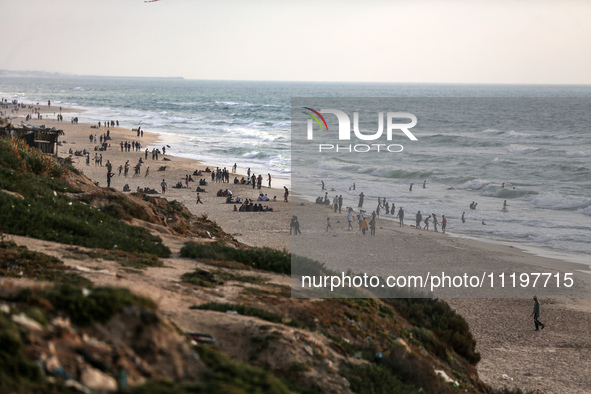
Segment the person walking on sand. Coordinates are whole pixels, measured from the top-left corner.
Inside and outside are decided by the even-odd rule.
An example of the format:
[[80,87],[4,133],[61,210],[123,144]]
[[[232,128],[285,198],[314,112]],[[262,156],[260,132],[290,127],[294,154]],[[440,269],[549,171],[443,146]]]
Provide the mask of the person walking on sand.
[[530,314],[534,316],[535,330],[535,331],[539,331],[539,326],[543,330],[545,326],[544,324],[539,321],[539,317],[541,316],[541,307],[540,303],[537,298],[537,296],[533,297],[534,302],[534,306],[532,314]]
[[[291,223],[291,227],[292,227],[294,231],[294,235],[298,235],[299,234],[301,235],[300,229],[300,225],[297,216],[294,215],[292,218]],[[290,236],[292,232],[290,228]]]
[[373,216],[369,223],[370,230],[370,234],[371,236],[375,236],[376,222],[376,218],[374,217]]
[[284,201],[287,202],[288,202],[289,191],[287,187],[285,185],[284,188]]
[[438,232],[437,228],[438,222],[436,215],[436,214],[433,213],[432,215],[433,219],[434,232]]
[[361,229],[363,235],[366,235],[366,232],[368,228],[368,224],[365,218],[363,218],[360,225]]
[[431,216],[430,215],[426,217],[424,221],[425,225],[422,229],[428,231],[429,227],[429,220]]
[[327,233],[329,229],[333,231],[334,233],[334,230],[331,225],[330,219],[328,216],[327,220],[326,231]]
[[146,168],[145,177],[147,177],[149,175],[150,169],[149,167]]
[[200,197],[200,195],[201,194],[197,193],[197,197],[196,204],[200,204],[199,203],[203,204],[203,202]]
[[420,211],[418,211],[415,218],[416,218],[416,222],[415,229],[421,229],[422,215]]
[[162,179],[161,186],[162,190],[162,194],[165,194],[166,190],[167,184],[164,179]]
[[403,221],[404,219],[404,212],[402,207],[401,206],[398,212],[397,216],[399,219],[399,223],[400,227],[404,227]]
[[442,233],[445,233],[447,222],[447,218],[446,220],[445,215],[442,215],[442,226],[441,224]]
[[353,210],[351,209],[349,209],[347,217],[348,223],[348,227],[347,231],[351,231],[353,229],[352,225],[353,215]]

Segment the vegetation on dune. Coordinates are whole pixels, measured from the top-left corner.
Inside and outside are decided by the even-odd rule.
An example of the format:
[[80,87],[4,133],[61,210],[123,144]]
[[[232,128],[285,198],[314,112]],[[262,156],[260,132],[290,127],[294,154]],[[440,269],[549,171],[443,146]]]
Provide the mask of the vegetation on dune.
[[[437,354],[442,356],[441,351],[433,348],[439,346],[435,341],[444,343],[455,351],[459,355],[475,366],[480,360],[480,354],[475,351],[476,342],[471,333],[468,325],[464,318],[455,312],[447,303],[437,300],[418,298],[405,298],[401,299],[385,299],[384,301],[392,306],[406,319],[412,324],[418,328],[426,329],[430,331],[434,334],[434,338],[428,338],[424,335],[419,335],[423,340],[428,339],[426,342],[431,343],[430,347]],[[414,330],[419,334],[421,331]]]
[[317,275],[321,273],[327,274],[332,272],[326,268],[324,264],[304,257],[293,255],[284,251],[280,251],[265,247],[261,248],[257,247],[249,247],[243,246],[240,248],[224,245],[216,242],[210,243],[187,242],[181,250],[181,256],[208,261],[213,261],[217,262],[232,261],[242,264],[239,268],[252,268],[281,274],[308,275]]
[[[282,251],[241,245],[207,217],[193,218],[179,202],[139,194],[132,199],[112,191],[92,190],[83,196],[63,178],[71,169],[16,140],[0,138],[0,223],[4,232],[85,247],[94,249],[69,248],[63,257],[111,259],[127,267],[163,266],[157,256],[168,257],[170,252],[159,237],[152,236],[147,230],[129,225],[121,221],[133,218],[165,225],[181,234],[193,234],[217,238],[217,242],[203,243],[189,242],[181,250],[182,256],[201,260],[209,264],[233,268],[262,270],[285,275],[329,275],[334,273],[319,262]],[[182,275],[181,280],[198,286],[213,288],[230,281],[249,283],[235,303],[206,303],[190,309],[224,312],[229,310],[275,323],[322,333],[331,341],[330,347],[339,354],[364,360],[360,363],[343,363],[335,367],[349,382],[354,392],[363,393],[415,392],[450,393],[458,391],[451,385],[443,382],[433,371],[435,365],[445,365],[465,387],[481,389],[474,367],[480,359],[466,321],[442,301],[420,298],[391,298],[375,299],[349,298],[308,301],[291,299],[289,287],[268,285],[265,278],[218,269],[210,270],[197,269]],[[90,281],[70,271],[59,259],[0,241],[0,277],[25,278],[57,282],[54,288],[20,290],[10,301],[25,308],[27,315],[45,325],[48,315],[65,315],[79,328],[106,322],[127,307],[156,308],[151,300],[136,295],[124,288],[94,287]],[[151,382],[128,391],[134,393],[164,393],[253,392],[262,393],[317,392],[317,386],[301,379],[313,363],[294,363],[289,371],[269,371],[268,365],[256,361],[256,355],[249,354],[254,365],[238,362],[209,346],[199,346],[195,349],[207,367],[199,383],[185,384],[163,381]],[[27,360],[24,341],[18,327],[0,311],[0,390],[19,392],[62,392],[63,388],[43,381],[38,366]],[[81,198],[73,199],[67,193],[76,193]],[[383,353],[383,357],[376,359],[377,352]],[[521,393],[517,390],[502,393]]]
[[180,250],[183,257],[221,261],[234,261],[253,268],[284,274],[290,274],[291,270],[291,259],[290,254],[272,249],[268,248],[255,248],[241,249],[216,243],[203,243],[189,242]]
[[84,286],[90,286],[93,282],[77,274],[69,271],[62,261],[52,256],[28,250],[26,247],[17,245],[10,242],[0,242],[0,277],[24,278],[55,282],[65,284],[70,284]]
[[208,368],[203,374],[201,383],[183,385],[168,381],[152,382],[127,390],[131,394],[166,394],[171,393],[188,394],[227,393],[246,394],[250,393],[265,394],[284,394],[295,393],[287,385],[267,370],[234,360],[225,355],[215,348],[207,345],[202,345],[195,348],[200,358]]
[[219,270],[209,271],[201,269],[194,270],[196,271],[184,273],[181,277],[181,281],[203,287],[213,288],[224,283],[224,281],[235,281],[256,284],[262,284],[266,283],[266,279],[261,277],[248,275],[240,275],[225,271]]
[[249,307],[242,304],[219,303],[213,302],[208,303],[196,306],[191,306],[190,309],[207,310],[222,312],[233,311],[240,315],[256,317],[274,323],[283,323],[298,328],[305,328],[304,324],[294,321],[282,316],[259,308]]
[[30,172],[37,175],[44,175],[52,177],[59,178],[65,174],[65,169],[40,151],[29,147],[24,140],[18,139],[0,138],[0,166],[6,167],[25,172]]
[[385,394],[396,393],[405,394],[416,393],[417,389],[413,386],[404,384],[397,378],[386,368],[372,363],[368,364],[354,364],[350,363],[342,367],[340,371],[342,375],[346,377],[350,384],[353,392],[361,394]]
[[73,323],[81,327],[85,327],[95,323],[104,323],[124,308],[131,306],[138,306],[149,309],[155,309],[156,305],[152,300],[136,295],[126,288],[100,287],[83,288],[69,285],[51,287],[42,291],[26,289],[19,293],[15,301],[29,304],[45,310],[58,311],[70,318]]
[[65,249],[68,252],[61,257],[65,258],[69,258],[81,260],[88,258],[110,260],[118,262],[122,266],[135,268],[158,267],[165,266],[155,255],[146,253],[135,253],[118,250],[111,250],[97,249],[83,250],[77,247],[69,247]]
[[54,384],[46,381],[39,366],[27,358],[27,350],[20,333],[20,327],[9,319],[8,315],[0,312],[0,392],[21,393],[62,393],[75,392],[58,383]]
[[107,249],[116,249],[131,252],[148,253],[167,258],[171,251],[162,242],[160,238],[152,235],[145,229],[131,226],[100,210],[72,199],[61,193],[77,191],[60,178],[65,172],[65,168],[41,153],[28,147],[20,140],[0,138],[0,189],[20,194],[23,198],[0,192],[0,220],[4,232],[68,244]]

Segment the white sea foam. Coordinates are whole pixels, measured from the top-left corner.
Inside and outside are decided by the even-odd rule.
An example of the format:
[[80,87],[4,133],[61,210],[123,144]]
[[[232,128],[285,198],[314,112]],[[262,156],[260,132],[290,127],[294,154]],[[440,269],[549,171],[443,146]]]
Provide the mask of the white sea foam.
[[459,186],[463,189],[479,190],[485,187],[491,183],[490,181],[486,180],[479,179],[475,179],[475,180],[468,181]]
[[510,144],[508,148],[508,152],[512,154],[530,154],[535,152],[539,150],[541,148],[527,146],[516,144]]
[[590,152],[576,151],[574,152],[568,152],[566,153],[566,157],[572,158],[591,157],[591,153]]
[[529,201],[536,206],[557,209],[565,209],[584,208],[591,205],[591,199],[577,196],[565,195],[554,192],[545,192],[538,195],[531,197]]

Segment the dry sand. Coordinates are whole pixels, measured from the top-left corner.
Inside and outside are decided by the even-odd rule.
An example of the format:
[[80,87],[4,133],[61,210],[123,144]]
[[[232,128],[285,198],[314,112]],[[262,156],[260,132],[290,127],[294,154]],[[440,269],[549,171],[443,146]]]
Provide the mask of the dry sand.
[[[542,299],[542,321],[548,326],[543,331],[535,332],[530,314],[533,307],[531,299],[448,299],[449,304],[466,318],[477,341],[477,350],[483,355],[478,370],[482,380],[496,388],[505,386],[546,392],[579,393],[591,393],[591,304],[588,299]],[[277,212],[233,212],[233,204],[225,204],[225,199],[214,195],[218,189],[228,187],[237,195],[245,197],[257,197],[259,192],[247,186],[208,183],[207,193],[200,193],[205,204],[196,205],[196,182],[189,184],[190,189],[174,189],[170,187],[197,169],[204,169],[207,163],[166,155],[171,161],[151,161],[151,154],[145,164],[150,167],[150,175],[146,178],[144,166],[140,177],[113,176],[111,187],[121,190],[126,182],[134,192],[137,187],[149,187],[160,191],[160,183],[164,177],[169,187],[164,197],[181,201],[196,215],[204,214],[216,222],[227,232],[246,244],[291,250],[289,231],[291,207],[282,201],[283,191],[263,187],[262,192],[277,197],[278,201],[269,203]],[[445,260],[451,264],[473,261],[485,261],[489,264],[504,266],[509,263],[530,267],[533,273],[542,269],[572,272],[581,267],[563,261],[533,256],[513,247],[452,237],[438,233],[419,231],[408,227],[400,228],[391,221],[379,220],[375,248],[386,246],[395,253],[398,261],[412,261],[417,258],[417,250],[421,251],[421,258],[436,265]],[[111,148],[103,153],[103,167],[85,164],[84,158],[73,157],[75,166],[100,185],[106,187],[106,161],[111,160],[116,175],[117,168],[127,160],[134,166],[144,152],[120,152],[119,141],[140,141],[143,147],[162,146],[163,142],[155,134],[145,133],[143,138],[138,138],[135,132],[122,128],[110,128]],[[302,236],[321,245],[329,240],[344,245],[359,241],[362,236],[358,231],[347,233],[346,214],[334,215],[329,208],[310,204],[310,218],[302,224]],[[77,150],[90,149],[94,158],[94,144],[89,143],[89,134],[106,132],[105,128],[95,129],[85,124],[71,125],[68,115],[63,123],[52,120],[35,120],[31,122],[65,130],[59,156],[66,156],[69,149]],[[335,233],[325,233],[326,217],[331,217]],[[218,163],[229,168],[234,164],[234,158],[229,158],[227,163]],[[589,278],[583,274],[577,274],[583,281]],[[165,165],[166,171],[156,171],[159,167]],[[21,117],[27,112],[21,110]]]

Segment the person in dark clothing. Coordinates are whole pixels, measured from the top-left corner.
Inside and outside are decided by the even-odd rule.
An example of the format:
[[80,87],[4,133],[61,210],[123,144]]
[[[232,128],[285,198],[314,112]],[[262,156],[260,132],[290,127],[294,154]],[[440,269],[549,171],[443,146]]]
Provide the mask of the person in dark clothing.
[[110,187],[111,182],[111,178],[116,174],[113,173],[109,170],[107,173],[107,187]]
[[416,215],[416,224],[415,228],[418,229],[422,228],[421,227],[422,217],[422,215],[419,210]]
[[541,316],[541,306],[536,296],[534,296],[534,308],[532,314],[534,316],[535,330],[538,331],[540,326],[543,331],[545,325],[539,321],[539,317]]
[[399,223],[400,227],[403,227],[404,225],[404,212],[402,207],[401,207],[398,212],[397,216],[399,219]]

